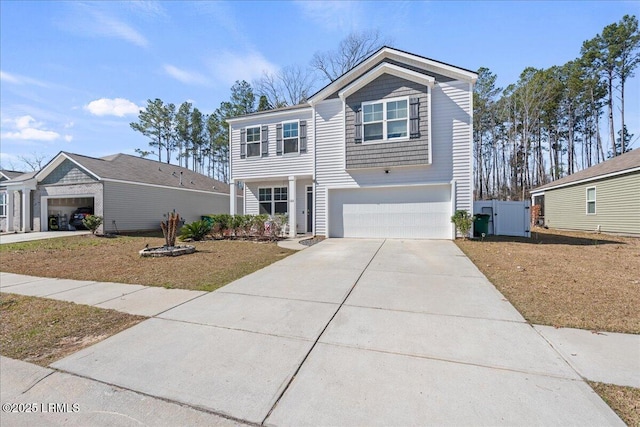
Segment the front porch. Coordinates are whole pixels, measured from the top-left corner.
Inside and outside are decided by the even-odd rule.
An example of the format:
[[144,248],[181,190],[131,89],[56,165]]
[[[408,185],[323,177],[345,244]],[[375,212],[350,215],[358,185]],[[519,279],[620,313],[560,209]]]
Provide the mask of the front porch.
[[[315,193],[312,175],[293,175],[291,176],[248,180],[236,179],[231,181],[230,214],[266,214],[271,216],[280,215],[287,215],[289,227],[289,236],[293,238],[300,234],[310,235],[314,233],[315,217],[314,219]],[[236,202],[236,196],[238,185],[243,186],[245,199],[243,212],[239,212]]]
[[35,178],[30,178],[22,181],[12,182],[2,182],[3,189],[6,194],[6,205],[5,210],[6,232],[18,232],[27,233],[33,231],[40,231],[39,224],[34,224],[34,216],[32,213],[34,209],[34,192],[36,189],[36,182]]

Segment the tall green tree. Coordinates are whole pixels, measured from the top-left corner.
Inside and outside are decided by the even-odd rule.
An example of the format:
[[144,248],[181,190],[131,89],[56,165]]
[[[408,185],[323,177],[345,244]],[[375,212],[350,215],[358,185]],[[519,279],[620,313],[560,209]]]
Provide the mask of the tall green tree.
[[484,199],[488,192],[488,180],[491,172],[490,165],[487,161],[491,159],[494,140],[491,136],[494,125],[494,120],[495,98],[501,89],[496,87],[497,76],[491,72],[488,68],[482,67],[478,71],[478,79],[474,88],[473,99],[474,97],[474,149],[476,193],[478,199]]
[[194,108],[191,114],[190,121],[191,124],[189,141],[191,142],[193,163],[193,170],[197,172],[203,173],[205,157],[204,156],[206,152],[204,127],[205,125],[205,118],[198,108]]
[[144,110],[139,111],[138,122],[133,122],[129,124],[132,129],[141,133],[145,136],[149,138],[149,146],[153,148],[157,149],[157,156],[159,161],[162,161],[162,152],[165,147],[164,117],[164,102],[157,98],[154,100],[147,100],[147,105]]
[[189,160],[191,148],[191,127],[192,103],[184,101],[180,106],[175,118],[176,137],[178,149],[178,157],[179,165],[189,169]]
[[[617,43],[615,71],[620,83],[621,103],[620,109],[621,113],[621,128],[620,132],[627,134],[625,122],[625,85],[628,78],[634,76],[634,71],[640,62],[640,34],[637,17],[633,16],[625,15],[615,29],[615,35],[614,39]],[[621,144],[620,149],[620,153],[624,153],[628,142],[625,137],[619,138]]]

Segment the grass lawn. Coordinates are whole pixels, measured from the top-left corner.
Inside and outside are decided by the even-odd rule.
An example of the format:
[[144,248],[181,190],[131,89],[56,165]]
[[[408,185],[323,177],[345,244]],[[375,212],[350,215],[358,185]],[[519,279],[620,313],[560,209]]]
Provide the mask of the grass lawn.
[[108,238],[85,235],[11,244],[0,245],[0,271],[46,277],[123,283],[207,291],[213,290],[286,257],[295,251],[278,247],[275,243],[262,243],[242,241],[207,241],[190,243],[196,247],[197,253],[177,257],[143,258],[137,253],[147,245],[151,247],[164,245],[164,238],[156,234],[109,237]]
[[491,236],[482,241],[478,240],[456,241],[458,245],[499,290],[530,323],[562,327],[570,327],[591,330],[640,334],[640,239],[588,233],[556,231],[535,228],[531,239],[496,236]]
[[41,298],[1,293],[0,298],[0,343],[1,355],[45,366],[55,361],[132,326],[145,319],[145,317],[132,315],[111,310],[101,309],[89,306]]
[[623,420],[628,426],[640,426],[640,389],[636,388],[618,386],[594,382],[589,382],[589,384],[600,396]]

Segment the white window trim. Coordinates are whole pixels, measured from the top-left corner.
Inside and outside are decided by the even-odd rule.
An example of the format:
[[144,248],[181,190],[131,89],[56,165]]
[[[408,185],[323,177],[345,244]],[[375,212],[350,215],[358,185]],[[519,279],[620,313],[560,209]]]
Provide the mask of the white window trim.
[[[262,145],[261,147],[262,139],[262,126],[258,125],[256,126],[249,126],[245,128],[245,144],[246,158],[262,158]],[[248,134],[249,129],[254,129],[258,127],[259,133],[259,138],[257,142],[255,141],[249,142],[248,140],[249,132]],[[258,155],[249,155],[249,145],[253,144],[258,144]]]
[[[271,212],[270,217],[276,215],[275,210],[275,202],[282,203],[286,203],[287,209],[286,215],[290,214],[289,213],[289,190],[288,186],[276,186],[272,187],[258,187],[257,201],[258,203],[258,215],[260,215],[260,204],[263,203],[267,203],[267,202],[271,203]],[[287,200],[275,200],[275,188],[286,189],[287,193]],[[260,189],[271,189],[271,201],[260,201]]]
[[[300,125],[299,120],[292,120],[288,121],[281,122],[282,128],[282,156],[295,156],[300,154]],[[298,132],[297,141],[297,151],[291,152],[285,152],[285,139],[295,139],[293,138],[285,138],[284,134],[285,132],[284,128],[285,124],[289,124],[292,123],[297,123],[297,134]]]
[[[595,186],[591,186],[593,187],[587,187],[585,190],[585,198],[586,202],[585,205],[585,209],[586,215],[596,215],[597,213],[597,191]],[[594,191],[594,198],[593,200],[589,200],[589,190],[590,190],[593,189]],[[592,213],[589,212],[589,203],[593,203],[594,205],[594,212]]]
[[[387,98],[371,101],[362,102],[361,107],[360,106],[362,117],[361,121],[362,131],[362,144],[373,144],[394,142],[410,140],[409,130],[410,128],[410,113],[409,96],[405,97]],[[407,135],[403,137],[387,138],[387,104],[390,102],[395,102],[397,101],[406,101],[407,106],[406,131]],[[382,121],[383,125],[383,138],[369,141],[365,141],[365,135],[364,128],[365,124],[364,115],[364,105],[380,104],[381,102],[383,105],[383,112],[382,110],[383,117]],[[403,119],[394,119],[391,121],[399,121]],[[379,121],[369,122],[372,123],[379,123]]]
[[0,214],[0,217],[4,218],[8,216],[7,214],[8,206],[8,193],[4,191],[0,192],[0,204],[4,209],[1,210],[5,213]]

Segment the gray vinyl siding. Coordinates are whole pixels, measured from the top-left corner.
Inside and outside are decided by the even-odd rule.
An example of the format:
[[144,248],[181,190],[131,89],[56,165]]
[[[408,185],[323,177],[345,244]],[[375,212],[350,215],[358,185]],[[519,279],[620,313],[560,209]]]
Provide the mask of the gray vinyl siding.
[[[428,164],[428,90],[426,86],[391,75],[384,74],[346,99],[345,123],[346,151],[346,169],[378,167],[405,166],[411,165]],[[395,98],[399,97],[418,97],[420,101],[419,111],[420,115],[419,127],[420,131],[420,138],[396,141],[369,143],[365,142],[355,143],[355,111],[361,107],[362,102]]]
[[96,179],[83,169],[79,167],[74,163],[67,159],[66,159],[40,182],[44,185],[59,184],[74,184],[98,181]]
[[[551,190],[545,190],[545,224],[551,228],[595,231],[599,225],[601,232],[640,234],[640,172],[628,174]],[[586,188],[596,187],[596,214],[590,216],[586,212]]]
[[120,231],[151,230],[160,230],[160,222],[164,220],[164,215],[175,210],[187,222],[198,221],[203,214],[229,213],[229,195],[165,188],[107,181],[104,184],[104,226],[106,232]]

